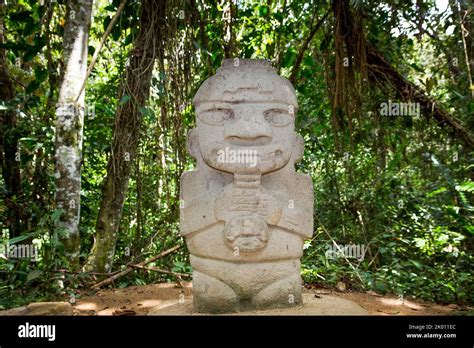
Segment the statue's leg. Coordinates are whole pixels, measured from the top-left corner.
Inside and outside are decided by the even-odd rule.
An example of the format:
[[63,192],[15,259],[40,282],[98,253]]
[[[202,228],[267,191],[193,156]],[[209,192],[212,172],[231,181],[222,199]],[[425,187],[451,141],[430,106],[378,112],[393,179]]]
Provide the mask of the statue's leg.
[[299,272],[293,272],[293,273],[272,283],[261,290],[251,299],[255,309],[259,309],[273,307],[289,307],[301,304],[302,302],[302,284],[301,277]]
[[194,270],[193,273],[193,303],[194,311],[205,313],[216,313],[233,312],[238,310],[238,298],[233,289],[221,281],[198,271]]

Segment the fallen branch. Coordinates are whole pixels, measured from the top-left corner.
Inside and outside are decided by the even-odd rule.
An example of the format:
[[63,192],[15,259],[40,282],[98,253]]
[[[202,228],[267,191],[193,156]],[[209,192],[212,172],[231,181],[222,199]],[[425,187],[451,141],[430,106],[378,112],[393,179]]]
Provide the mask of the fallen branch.
[[55,273],[61,273],[76,274],[74,275],[81,274],[85,274],[95,276],[95,275],[102,276],[112,276],[120,272],[121,271],[107,272],[94,272],[76,271],[72,271],[64,269],[59,269],[55,270],[46,270],[42,272]]
[[158,272],[161,273],[173,275],[177,277],[189,277],[192,275],[190,274],[184,273],[180,273],[166,270],[154,267],[149,267],[138,265],[130,265],[130,267],[152,271]]
[[106,279],[100,282],[93,285],[92,288],[98,289],[99,288],[105,285],[111,284],[114,281],[128,274],[134,270],[138,266],[143,266],[147,264],[157,260],[167,255],[172,253],[177,250],[181,247],[181,245],[177,245],[153,257],[139,263],[135,265],[129,264],[125,270]]

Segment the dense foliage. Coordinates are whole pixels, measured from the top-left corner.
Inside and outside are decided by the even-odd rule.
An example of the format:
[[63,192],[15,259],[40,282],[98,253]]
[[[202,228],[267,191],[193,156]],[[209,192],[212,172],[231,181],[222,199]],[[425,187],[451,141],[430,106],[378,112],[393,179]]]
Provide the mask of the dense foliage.
[[[472,82],[474,55],[474,8],[466,2],[421,1],[320,1],[284,0],[258,1],[170,0],[162,17],[167,22],[161,53],[157,58],[151,84],[151,94],[143,113],[138,152],[133,163],[115,251],[114,271],[125,268],[128,263],[141,261],[184,241],[179,235],[179,177],[194,164],[186,152],[186,134],[195,121],[191,100],[200,83],[216,71],[226,54],[226,16],[229,5],[233,10],[232,39],[237,57],[271,59],[282,75],[292,80],[300,100],[296,127],[305,139],[305,154],[297,170],[312,175],[315,194],[315,231],[313,239],[306,242],[301,274],[306,283],[332,287],[341,281],[352,289],[394,293],[442,302],[474,303],[473,145],[462,140],[445,122],[437,122],[422,105],[419,116],[383,116],[380,110],[381,103],[402,102],[403,87],[390,80],[379,81],[364,47],[375,47],[388,64],[408,81],[420,87],[426,97],[459,121],[463,132],[469,134],[474,125],[474,86]],[[57,221],[61,213],[54,205],[54,114],[63,57],[62,46],[67,1],[14,0],[1,5],[6,70],[14,87],[14,97],[0,101],[2,136],[1,222],[3,243],[33,243],[41,249],[39,261],[0,259],[0,306],[5,308],[36,298],[78,295],[78,290],[95,282],[100,275],[69,268],[58,238]],[[129,0],[110,34],[87,83],[82,175],[80,229],[82,262],[91,251],[112,141],[116,107],[128,103],[133,96],[119,96],[118,89],[139,27],[140,2]],[[121,1],[95,1],[89,42],[91,58]],[[115,282],[117,287],[175,280],[174,275],[137,270]],[[191,273],[185,247],[149,265],[179,273]],[[333,243],[363,245],[368,248],[363,260],[327,257],[326,251]],[[18,185],[13,193],[6,181],[6,144],[17,143]],[[352,47],[343,36],[348,14],[352,17]]]

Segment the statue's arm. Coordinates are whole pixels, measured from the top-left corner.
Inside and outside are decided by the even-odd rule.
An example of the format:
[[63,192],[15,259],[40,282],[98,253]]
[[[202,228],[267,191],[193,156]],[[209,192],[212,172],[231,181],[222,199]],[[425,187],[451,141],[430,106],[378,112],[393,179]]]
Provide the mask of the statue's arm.
[[180,218],[180,231],[181,235],[185,236],[188,234],[202,229],[218,222],[214,211],[215,193],[203,191],[201,186],[198,182],[199,178],[196,171],[184,172],[181,178],[181,180]]
[[277,226],[291,231],[300,235],[305,239],[311,238],[313,234],[313,214],[314,196],[312,183],[310,175],[295,173],[295,180],[291,182],[289,191],[286,196],[285,203],[283,207],[282,214]]

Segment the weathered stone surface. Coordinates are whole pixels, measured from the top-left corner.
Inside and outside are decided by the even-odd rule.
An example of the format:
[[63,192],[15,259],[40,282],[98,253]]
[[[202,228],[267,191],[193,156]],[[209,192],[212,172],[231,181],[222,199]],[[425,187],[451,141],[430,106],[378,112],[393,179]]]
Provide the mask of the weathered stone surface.
[[30,315],[31,316],[57,315],[73,315],[73,310],[71,304],[67,302],[39,302],[35,303],[32,303],[26,306],[14,308],[8,310],[0,311],[0,316]]
[[303,139],[294,129],[297,102],[294,90],[289,81],[277,75],[269,61],[233,59],[224,61],[218,72],[203,83],[195,96],[194,103],[197,116],[196,127],[188,134],[188,152],[198,161],[196,170],[183,173],[181,180],[181,207],[180,222],[181,232],[186,238],[193,268],[194,310],[201,312],[216,313],[298,305],[302,302],[300,270],[300,260],[304,240],[311,237],[313,232],[313,191],[310,177],[296,172],[293,165],[302,158]]

